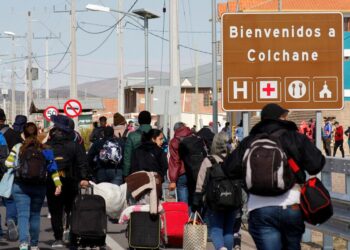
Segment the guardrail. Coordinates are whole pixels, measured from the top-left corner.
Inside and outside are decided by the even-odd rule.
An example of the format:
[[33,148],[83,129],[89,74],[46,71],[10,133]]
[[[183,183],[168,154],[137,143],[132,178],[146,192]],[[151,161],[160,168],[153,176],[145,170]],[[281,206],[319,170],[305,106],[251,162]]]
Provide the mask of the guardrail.
[[[332,199],[334,211],[334,214],[330,220],[323,224],[318,226],[314,226],[307,224],[307,227],[312,230],[318,231],[323,233],[323,250],[331,250],[335,249],[333,242],[333,237],[337,237],[342,238],[346,240],[346,245],[345,249],[350,250],[350,159],[342,158],[330,157],[326,157],[326,164],[322,172],[321,177],[323,183],[327,188],[330,192]],[[336,173],[345,175],[345,193],[340,193],[332,192],[332,173]],[[311,232],[307,230],[303,238],[303,242],[311,242]]]

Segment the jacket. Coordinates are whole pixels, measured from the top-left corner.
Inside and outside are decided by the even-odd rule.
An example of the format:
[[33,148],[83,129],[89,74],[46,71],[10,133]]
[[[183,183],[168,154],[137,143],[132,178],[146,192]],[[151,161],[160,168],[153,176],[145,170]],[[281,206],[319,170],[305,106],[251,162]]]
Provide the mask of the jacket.
[[321,171],[325,163],[325,158],[322,153],[305,135],[298,133],[298,128],[294,122],[281,120],[263,120],[253,127],[250,133],[228,157],[223,166],[224,171],[228,177],[236,180],[244,178],[243,167],[242,163],[244,154],[255,135],[265,132],[269,134],[281,129],[286,129],[287,131],[280,136],[280,142],[288,158],[292,158],[302,170],[306,171],[311,175],[315,175]]
[[141,141],[142,133],[145,132],[145,133],[149,132],[152,128],[149,124],[143,124],[135,131],[129,134],[127,138],[124,150],[123,174],[124,178],[130,174],[131,166],[131,158],[136,148],[140,146],[141,145]]
[[133,155],[131,162],[131,173],[137,172],[143,170],[149,172],[157,172],[160,176],[164,177],[168,166],[166,154],[164,152],[158,145],[152,142],[147,142],[142,144],[136,149]]
[[342,141],[343,139],[343,127],[341,126],[339,126],[335,128],[335,138],[334,136],[335,141]]
[[344,133],[348,138],[349,141],[350,139],[350,127],[348,127],[346,131]]
[[[8,129],[4,135],[5,138],[10,152],[14,145],[16,145],[17,143],[21,143],[23,142],[23,138],[22,140],[20,133],[15,132],[12,128],[8,128]],[[4,128],[4,127],[8,127],[10,126],[6,125],[2,124],[4,125],[0,125],[0,130]]]
[[82,149],[81,145],[77,142],[73,142],[69,136],[65,133],[55,129],[54,131],[50,131],[50,137],[46,143],[53,151],[55,156],[55,160],[58,166],[58,170],[61,177],[66,177],[71,178],[77,181],[83,180],[87,180],[91,179],[92,172],[88,165],[86,154]]
[[182,139],[192,134],[192,133],[189,127],[183,126],[175,131],[174,138],[170,140],[169,149],[170,155],[169,162],[169,166],[168,173],[170,182],[176,183],[179,176],[183,175],[185,173],[185,169],[183,161],[180,158],[179,151],[179,147],[181,140]]
[[[41,151],[43,155],[44,156],[47,163],[47,173],[51,175],[51,178],[54,183],[56,187],[62,185],[61,181],[60,180],[59,175],[57,171],[58,170],[57,165],[54,158],[53,151],[50,149],[45,149]],[[12,147],[10,154],[6,160],[5,164],[7,168],[16,168],[16,160],[18,163],[19,159],[19,152],[22,146],[22,143],[19,143]]]

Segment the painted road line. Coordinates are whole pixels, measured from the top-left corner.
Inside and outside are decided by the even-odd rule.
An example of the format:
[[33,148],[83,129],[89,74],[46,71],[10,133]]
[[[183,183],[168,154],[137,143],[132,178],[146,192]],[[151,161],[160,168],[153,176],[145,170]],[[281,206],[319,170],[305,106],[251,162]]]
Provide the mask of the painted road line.
[[115,250],[123,250],[124,248],[120,245],[119,245],[117,241],[116,241],[111,237],[108,235],[106,235],[106,245],[112,249]]

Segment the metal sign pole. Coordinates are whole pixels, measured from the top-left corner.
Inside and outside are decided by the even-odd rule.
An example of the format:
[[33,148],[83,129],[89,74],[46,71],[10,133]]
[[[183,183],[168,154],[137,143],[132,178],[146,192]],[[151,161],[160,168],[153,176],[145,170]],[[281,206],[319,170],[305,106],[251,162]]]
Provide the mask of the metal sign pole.
[[243,112],[243,133],[244,137],[248,136],[249,134],[249,125],[250,123],[249,112]]

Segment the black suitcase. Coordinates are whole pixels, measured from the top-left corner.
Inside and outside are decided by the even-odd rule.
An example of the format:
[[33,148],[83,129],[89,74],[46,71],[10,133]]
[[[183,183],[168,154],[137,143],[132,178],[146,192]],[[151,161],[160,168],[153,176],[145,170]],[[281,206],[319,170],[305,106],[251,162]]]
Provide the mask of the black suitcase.
[[70,244],[72,249],[75,247],[101,247],[105,246],[106,235],[107,231],[107,222],[106,207],[104,198],[98,195],[93,195],[93,190],[90,186],[91,194],[82,194],[80,189],[80,192],[75,199],[72,209],[71,224]]
[[160,218],[159,214],[155,215],[152,215],[148,212],[135,212],[131,213],[127,231],[128,235],[128,241],[130,249],[159,249],[160,245],[160,233],[161,225]]

